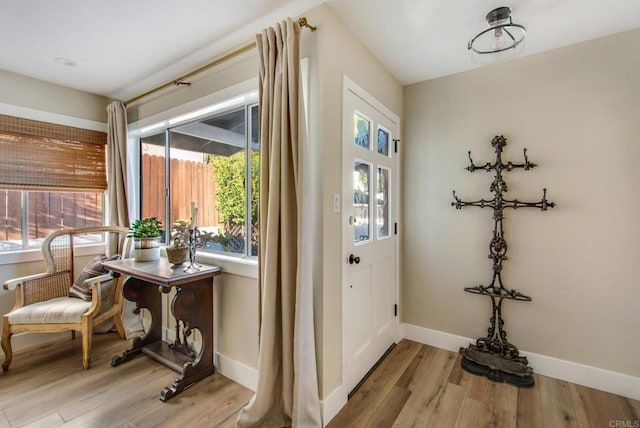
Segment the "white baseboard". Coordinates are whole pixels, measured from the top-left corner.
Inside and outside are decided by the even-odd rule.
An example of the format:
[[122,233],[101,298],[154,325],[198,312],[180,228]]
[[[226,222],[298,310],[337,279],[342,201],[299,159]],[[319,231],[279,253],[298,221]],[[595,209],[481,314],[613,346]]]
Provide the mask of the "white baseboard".
[[320,401],[322,414],[323,426],[328,425],[331,420],[332,420],[347,402],[348,398],[348,392],[343,385],[340,385],[332,391],[327,398]]
[[215,353],[214,358],[214,363],[216,368],[219,373],[255,392],[257,388],[258,380],[258,370],[254,368],[239,362],[219,353]]
[[404,323],[402,325],[403,333],[403,337],[420,343],[451,351],[458,352],[460,347],[465,347],[474,342],[472,339],[422,327]]
[[546,356],[523,351],[521,354],[527,357],[530,365],[534,368],[535,372],[558,379],[604,391],[638,400],[640,400],[640,378],[621,373]]
[[[640,401],[640,378],[612,371],[524,351],[521,351],[521,355],[526,356],[530,365],[536,373],[577,384],[631,398]],[[409,324],[402,324],[404,337],[417,342],[447,350],[458,352],[459,348],[468,346],[476,340]]]

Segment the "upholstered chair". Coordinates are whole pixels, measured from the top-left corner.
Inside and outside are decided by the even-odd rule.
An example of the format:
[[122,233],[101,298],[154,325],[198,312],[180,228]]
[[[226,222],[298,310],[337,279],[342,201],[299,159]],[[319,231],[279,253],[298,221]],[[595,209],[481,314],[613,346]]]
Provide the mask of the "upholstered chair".
[[[129,256],[131,249],[130,238],[126,237],[128,229],[123,227],[100,226],[88,228],[60,230],[54,232],[44,239],[41,246],[41,251],[46,264],[46,272],[6,281],[3,286],[7,290],[16,290],[16,302],[14,308],[3,317],[3,327],[1,345],[5,355],[5,360],[2,365],[3,371],[7,371],[12,360],[11,338],[14,333],[23,332],[57,332],[70,331],[74,339],[76,330],[82,334],[82,360],[84,369],[89,369],[91,362],[90,356],[93,330],[95,326],[112,319],[121,337],[126,336],[121,318],[122,302],[122,278],[105,271],[100,262],[109,259]],[[93,236],[95,241],[96,234],[103,234],[107,242],[112,242],[106,247],[113,247],[112,254],[105,250],[105,255],[99,256],[85,266],[76,266],[78,248],[87,236]]]

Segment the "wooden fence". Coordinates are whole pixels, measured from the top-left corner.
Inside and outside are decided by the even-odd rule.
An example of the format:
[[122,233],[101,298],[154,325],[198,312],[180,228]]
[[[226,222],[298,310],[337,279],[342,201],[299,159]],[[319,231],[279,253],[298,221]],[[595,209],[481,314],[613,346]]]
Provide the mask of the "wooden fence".
[[[52,232],[61,228],[75,228],[97,226],[102,224],[102,193],[50,192],[28,192],[28,227],[30,240],[43,238]],[[22,241],[22,227],[21,223],[22,209],[22,191],[1,190],[0,195],[0,218],[2,218],[2,232],[0,236],[0,241]]]
[[[214,165],[205,163],[175,159],[171,159],[170,165],[171,177],[171,199],[170,199],[172,218],[169,226],[178,220],[190,220],[190,202],[195,202],[198,209],[198,227],[217,226],[219,221],[219,215],[217,209],[217,202],[215,198],[216,186],[214,179]],[[156,155],[142,155],[142,217],[157,217],[166,228],[164,205],[165,185],[165,157]]]

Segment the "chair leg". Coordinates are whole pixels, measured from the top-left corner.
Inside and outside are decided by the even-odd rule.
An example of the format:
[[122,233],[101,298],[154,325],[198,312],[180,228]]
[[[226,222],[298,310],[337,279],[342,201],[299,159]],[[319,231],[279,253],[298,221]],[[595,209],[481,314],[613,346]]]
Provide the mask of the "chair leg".
[[87,318],[83,318],[82,327],[82,346],[83,366],[85,370],[90,368],[91,361],[90,357],[92,342],[92,327],[91,320]]
[[1,346],[5,356],[5,360],[2,365],[2,369],[4,372],[8,371],[10,364],[12,360],[12,353],[11,338],[12,334],[7,315],[3,319],[3,329],[1,342]]

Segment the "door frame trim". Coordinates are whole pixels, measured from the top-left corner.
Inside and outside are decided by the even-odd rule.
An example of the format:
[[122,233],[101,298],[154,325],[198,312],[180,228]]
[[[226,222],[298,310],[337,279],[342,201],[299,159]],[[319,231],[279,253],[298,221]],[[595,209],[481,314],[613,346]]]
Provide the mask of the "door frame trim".
[[[347,286],[346,281],[346,252],[347,240],[351,236],[346,225],[349,216],[345,213],[344,198],[345,144],[343,137],[344,129],[344,118],[347,96],[349,92],[372,106],[396,125],[396,139],[401,139],[401,126],[400,117],[371,95],[346,75],[343,75],[341,121],[341,180],[340,184],[341,204],[340,216],[341,220],[341,282],[341,352],[342,356],[341,361],[341,382],[344,388],[347,389],[347,361],[345,341],[346,337],[345,331],[346,291]],[[393,326],[393,335],[396,342],[402,339],[401,321],[402,307],[400,299],[400,244],[402,229],[400,222],[402,216],[401,169],[402,165],[400,151],[393,156],[395,168],[394,178],[392,182],[396,203],[392,222],[398,224],[395,240],[395,297],[398,308],[398,313]],[[393,141],[390,141],[390,150],[393,150]]]

